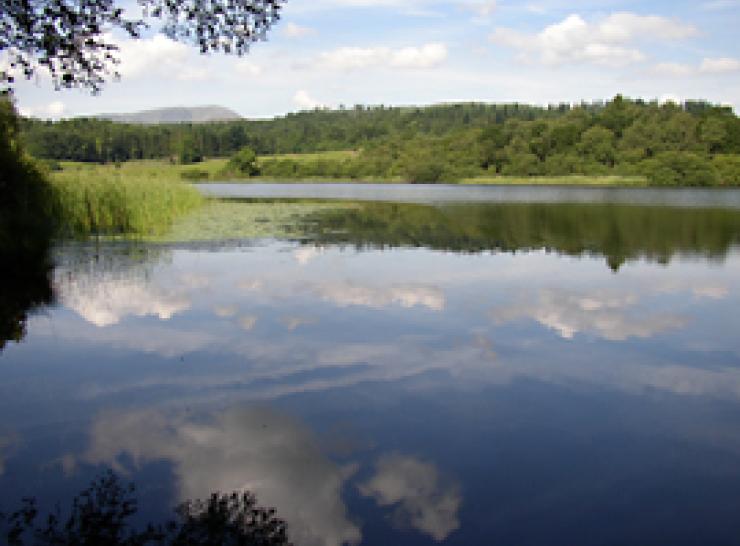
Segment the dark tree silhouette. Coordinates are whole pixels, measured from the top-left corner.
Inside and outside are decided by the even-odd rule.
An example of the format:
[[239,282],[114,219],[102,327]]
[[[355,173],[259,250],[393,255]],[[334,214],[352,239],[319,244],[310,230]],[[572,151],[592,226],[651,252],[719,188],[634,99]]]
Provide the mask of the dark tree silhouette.
[[198,546],[289,546],[285,522],[276,516],[275,510],[260,507],[252,493],[236,492],[230,494],[214,493],[206,500],[189,501],[176,508],[177,518],[163,525],[148,524],[142,529],[134,528],[130,520],[137,512],[134,484],[123,484],[113,472],[107,471],[74,498],[68,514],[63,516],[60,509],[40,519],[35,499],[27,498],[20,509],[7,516],[0,515],[0,524],[5,524],[4,537],[9,546]]
[[0,98],[0,352],[8,340],[19,341],[24,335],[26,319],[29,311],[52,300],[51,274],[52,264],[49,254],[52,242],[54,213],[52,191],[39,170],[24,154],[19,141],[17,117],[9,101]]
[[117,50],[108,33],[115,28],[134,38],[139,38],[151,19],[162,20],[162,30],[169,37],[195,45],[202,53],[218,51],[240,55],[247,51],[250,44],[263,38],[270,27],[278,20],[283,0],[137,0],[143,16],[129,18],[117,0],[0,0],[0,53],[7,54],[9,69],[0,69],[0,85],[12,86],[16,72],[30,79],[41,68],[47,69],[56,88],[69,87],[84,87],[97,93],[107,78],[118,76],[115,68],[118,63]]

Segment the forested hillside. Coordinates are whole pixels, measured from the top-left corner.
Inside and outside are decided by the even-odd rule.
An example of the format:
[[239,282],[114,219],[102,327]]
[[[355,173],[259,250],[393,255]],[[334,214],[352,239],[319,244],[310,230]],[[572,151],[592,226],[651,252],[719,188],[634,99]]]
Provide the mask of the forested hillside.
[[260,162],[261,176],[277,178],[385,178],[424,182],[505,175],[524,176],[610,175],[643,176],[655,184],[740,185],[740,121],[731,109],[697,101],[681,105],[627,100],[619,96],[607,103],[542,107],[519,105],[452,104],[418,108],[356,107],[352,109],[306,111],[274,119],[216,123],[143,126],[87,119],[74,119],[54,123],[27,119],[23,126],[27,149],[38,158],[95,162],[124,161],[134,159],[170,158],[184,162],[196,162],[205,157],[228,156],[247,146],[260,155],[315,152],[333,150],[354,150],[358,153],[342,157],[318,157],[309,161],[287,157]]

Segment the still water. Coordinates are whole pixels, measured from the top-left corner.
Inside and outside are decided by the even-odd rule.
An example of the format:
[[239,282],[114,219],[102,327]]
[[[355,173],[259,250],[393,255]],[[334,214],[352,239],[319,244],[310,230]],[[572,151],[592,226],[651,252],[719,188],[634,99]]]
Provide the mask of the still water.
[[[597,198],[553,197],[553,190],[524,190],[507,200],[498,189],[450,189],[341,189],[341,195],[313,195],[333,202],[292,202],[289,216],[269,216],[287,203],[263,198],[311,197],[301,185],[229,189],[253,200],[231,203],[230,214],[248,213],[268,226],[257,237],[233,232],[199,241],[66,243],[55,248],[53,282],[57,302],[30,315],[21,342],[8,344],[0,355],[0,507],[12,508],[20,497],[33,494],[48,505],[68,499],[105,468],[112,468],[137,484],[141,509],[149,519],[165,518],[179,501],[245,488],[286,520],[290,537],[299,545],[384,544],[740,544],[740,193],[602,191]],[[416,192],[428,198],[398,197],[393,191]]]

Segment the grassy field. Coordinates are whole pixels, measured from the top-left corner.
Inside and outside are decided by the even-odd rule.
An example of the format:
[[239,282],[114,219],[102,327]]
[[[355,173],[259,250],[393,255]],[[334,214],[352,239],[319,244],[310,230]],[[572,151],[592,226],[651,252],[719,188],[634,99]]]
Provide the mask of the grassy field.
[[[69,162],[60,162],[61,172],[53,173],[54,177],[76,177],[80,179],[89,180],[114,176],[122,180],[142,180],[170,182],[178,182],[189,179],[188,174],[193,173],[197,174],[204,173],[206,178],[213,178],[225,168],[227,161],[226,157],[207,160],[194,165],[185,165],[173,164],[165,160],[146,160],[104,164]],[[197,180],[199,177],[190,177]]]
[[[224,158],[213,158],[194,165],[181,165],[162,160],[145,160],[103,165],[71,162],[61,162],[62,171],[53,175],[54,179],[64,179],[77,178],[81,180],[112,179],[131,181],[144,180],[160,182],[179,182],[183,181],[202,182],[238,181],[295,183],[308,182],[324,182],[329,183],[348,182],[344,180],[310,177],[303,180],[288,180],[265,177],[256,177],[236,180],[231,176],[223,179],[221,174],[228,160]],[[571,176],[539,176],[525,177],[503,176],[480,176],[447,183],[457,183],[465,185],[565,185],[600,186],[648,186],[647,178],[638,176],[591,176],[573,175]],[[297,162],[310,162],[319,159],[341,160],[353,157],[358,152],[350,151],[330,151],[305,154],[281,154],[260,156],[257,163],[273,160],[289,160]],[[376,179],[372,177],[353,182],[394,183],[403,183],[403,179]]]

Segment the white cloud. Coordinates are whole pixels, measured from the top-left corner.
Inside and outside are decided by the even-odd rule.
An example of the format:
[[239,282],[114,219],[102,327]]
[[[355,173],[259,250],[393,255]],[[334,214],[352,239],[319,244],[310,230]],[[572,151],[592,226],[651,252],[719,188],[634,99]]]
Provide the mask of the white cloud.
[[263,67],[249,60],[245,59],[239,59],[235,66],[235,70],[241,75],[252,77],[259,76],[263,74]]
[[208,59],[200,57],[195,49],[185,44],[171,39],[161,34],[157,34],[151,38],[131,39],[120,41],[112,40],[118,44],[120,61],[119,71],[124,78],[147,78],[155,75],[181,81],[204,81],[210,77],[209,71],[204,68],[195,65],[199,62],[203,64],[207,63]]
[[294,104],[300,109],[305,110],[311,110],[325,106],[322,104],[311,96],[310,96],[308,92],[304,90],[298,90],[294,95],[293,100]]
[[278,516],[286,521],[292,542],[309,546],[336,546],[359,543],[361,536],[359,528],[348,519],[341,493],[344,482],[354,471],[353,467],[340,467],[329,460],[321,453],[311,433],[292,419],[264,410],[232,409],[213,415],[206,421],[190,421],[186,415],[169,416],[157,411],[140,411],[99,416],[91,429],[91,444],[83,459],[92,464],[108,464],[120,472],[127,472],[121,459],[127,455],[137,467],[151,461],[166,460],[173,464],[180,500],[205,498],[213,492],[249,491],[255,494],[259,504],[276,508]]
[[435,465],[421,461],[413,457],[396,454],[382,457],[377,463],[375,475],[366,483],[359,486],[360,491],[364,496],[373,497],[380,506],[398,505],[395,514],[395,520],[428,535],[438,542],[445,540],[459,525],[458,513],[462,500],[458,485],[454,483],[443,484]]
[[740,1],[736,0],[713,0],[715,1],[705,2],[701,5],[703,9],[711,11],[715,11],[731,9],[735,8],[740,7]]
[[490,37],[492,41],[518,50],[524,59],[537,61],[549,65],[555,65],[571,63],[589,63],[611,66],[619,66],[643,61],[646,57],[635,43],[648,40],[677,40],[690,37],[698,33],[694,27],[661,16],[643,16],[627,12],[613,13],[597,22],[589,23],[577,14],[570,15],[562,21],[546,27],[538,34],[527,34],[508,28],[498,28]]
[[18,112],[22,115],[28,117],[35,117],[47,119],[59,119],[64,113],[66,108],[64,103],[60,101],[53,101],[42,106],[32,107],[20,107]]
[[393,52],[390,59],[390,65],[397,68],[412,68],[419,69],[436,67],[445,61],[448,56],[448,51],[446,45],[441,43],[431,43],[418,47],[405,47]]
[[694,68],[688,65],[679,63],[668,62],[666,63],[659,63],[654,66],[654,71],[660,75],[672,77],[683,77],[688,76],[694,73]]
[[293,38],[296,39],[305,37],[316,34],[316,32],[313,28],[296,24],[290,21],[283,30],[283,34],[289,38]]
[[318,65],[337,70],[349,70],[376,67],[386,67],[410,69],[424,69],[436,67],[445,61],[449,55],[446,45],[442,43],[429,43],[419,46],[413,46],[394,49],[387,47],[343,47],[327,52],[322,53],[319,57]]
[[718,73],[724,73],[740,71],[740,60],[734,58],[725,57],[721,58],[704,58],[700,67],[701,72],[717,74]]
[[483,18],[487,18],[495,12],[497,8],[497,0],[482,0],[480,1],[471,1],[463,3],[463,7],[473,12],[479,17]]
[[636,313],[630,311],[640,300],[633,294],[609,294],[601,292],[579,293],[550,289],[540,291],[535,301],[518,303],[511,306],[496,309],[490,314],[496,323],[505,323],[524,318],[531,318],[542,325],[556,331],[563,339],[572,339],[577,333],[590,333],[611,341],[620,341],[632,337],[647,338],[662,332],[683,327],[686,323],[686,318],[677,315]]

